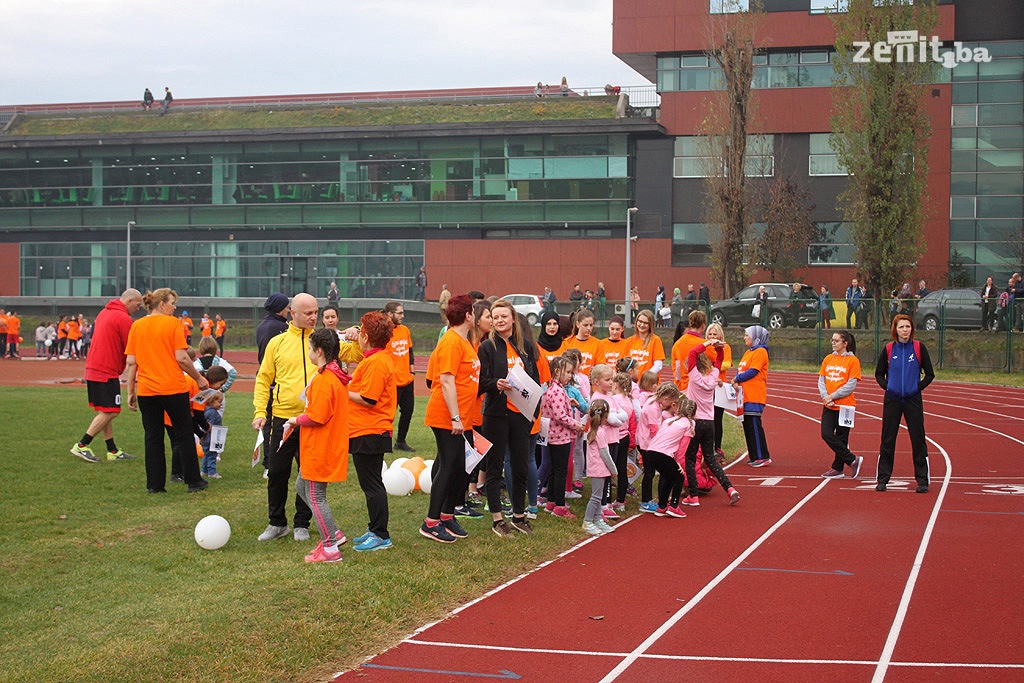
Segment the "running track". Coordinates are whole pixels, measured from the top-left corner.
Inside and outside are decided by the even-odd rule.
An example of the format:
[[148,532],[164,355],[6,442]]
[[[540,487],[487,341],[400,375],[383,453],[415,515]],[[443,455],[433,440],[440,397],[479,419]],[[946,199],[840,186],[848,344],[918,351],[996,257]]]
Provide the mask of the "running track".
[[[892,681],[1024,681],[1024,590],[1019,583],[1024,554],[1024,423],[1020,389],[936,382],[924,393],[932,484],[929,495],[914,494],[909,442],[904,428],[898,441],[894,477],[886,493],[875,492],[873,480],[880,427],[881,393],[869,375],[861,384],[851,450],[866,457],[860,479],[823,480],[818,476],[831,463],[831,453],[820,440],[816,375],[772,371],[765,424],[774,465],[756,470],[739,461],[727,471],[743,495],[740,505],[730,508],[718,488],[682,521],[645,515],[626,518],[615,533],[587,540],[549,562],[414,632],[395,647],[337,678],[367,681],[455,681],[482,680],[647,681],[662,680],[829,682]],[[535,527],[569,522],[542,515]]]

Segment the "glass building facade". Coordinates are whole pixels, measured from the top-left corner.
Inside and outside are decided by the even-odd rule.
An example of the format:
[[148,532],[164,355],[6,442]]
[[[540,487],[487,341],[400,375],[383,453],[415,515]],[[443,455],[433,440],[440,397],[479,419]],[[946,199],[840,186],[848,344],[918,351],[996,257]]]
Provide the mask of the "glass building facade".
[[415,275],[424,258],[424,238],[453,236],[483,238],[603,237],[620,224],[633,189],[630,134],[512,135],[254,142],[236,134],[238,141],[164,144],[59,143],[0,149],[0,232],[21,243],[21,294],[26,295],[109,295],[125,284],[127,226],[131,221],[132,285],[171,286],[188,296],[262,296],[268,291],[323,291],[335,279],[344,296],[403,296],[412,292]]

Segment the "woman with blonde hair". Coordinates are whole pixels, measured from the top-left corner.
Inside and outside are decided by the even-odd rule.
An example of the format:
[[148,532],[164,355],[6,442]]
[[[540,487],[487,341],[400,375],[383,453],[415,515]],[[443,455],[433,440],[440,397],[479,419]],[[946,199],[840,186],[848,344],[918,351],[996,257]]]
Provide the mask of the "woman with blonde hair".
[[[718,379],[719,386],[728,381],[727,377],[728,371],[733,366],[731,347],[725,340],[724,328],[718,323],[710,323],[705,330],[705,338],[723,342],[723,346],[714,345],[713,350],[718,354],[722,354],[721,372]],[[716,455],[720,461],[724,461],[725,455],[722,450],[724,407],[716,405],[714,409],[715,439],[714,439]]]
[[660,373],[666,358],[662,341],[655,332],[656,319],[652,311],[645,309],[639,311],[636,317],[634,334],[629,339],[629,353],[636,362],[638,376],[642,376],[644,372],[649,371]]

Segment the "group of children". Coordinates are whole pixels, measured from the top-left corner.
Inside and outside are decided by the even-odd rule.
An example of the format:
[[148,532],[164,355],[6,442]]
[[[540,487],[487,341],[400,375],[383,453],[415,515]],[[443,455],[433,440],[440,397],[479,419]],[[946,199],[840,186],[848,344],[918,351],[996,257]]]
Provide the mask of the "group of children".
[[52,360],[85,359],[88,353],[91,342],[92,327],[84,316],[80,314],[76,316],[62,315],[56,323],[49,321],[39,325],[35,331],[36,357],[46,357]]

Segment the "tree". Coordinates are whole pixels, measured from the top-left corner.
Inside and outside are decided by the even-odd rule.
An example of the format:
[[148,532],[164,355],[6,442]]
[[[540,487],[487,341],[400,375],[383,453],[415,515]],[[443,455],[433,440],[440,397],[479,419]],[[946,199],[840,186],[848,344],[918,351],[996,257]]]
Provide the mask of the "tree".
[[702,126],[707,141],[706,222],[717,229],[718,234],[712,237],[712,276],[720,282],[725,296],[730,296],[746,285],[744,250],[752,214],[747,188],[747,138],[752,116],[752,101],[753,57],[757,51],[755,36],[763,14],[755,1],[747,10],[736,0],[723,0],[725,12],[710,16],[708,54],[721,69],[724,91],[714,91],[708,99],[708,110]]
[[947,265],[948,269],[946,278],[948,286],[952,288],[964,288],[969,287],[973,284],[971,276],[964,264],[963,257],[958,250],[954,248],[951,253]]
[[[818,230],[811,217],[811,213],[815,207],[810,201],[809,193],[790,178],[777,177],[769,183],[762,207],[762,218],[765,224],[765,229],[761,236],[753,241],[753,259],[771,274],[772,280],[791,281],[799,279],[796,274],[798,268],[804,265],[808,247],[818,234]],[[805,259],[796,259],[801,252]]]
[[833,13],[836,32],[836,50],[831,143],[843,167],[850,173],[850,184],[840,197],[846,218],[851,224],[859,267],[870,291],[877,293],[891,291],[923,253],[923,231],[927,201],[928,143],[932,129],[923,103],[924,85],[934,79],[936,64],[931,61],[897,61],[894,50],[888,61],[873,58],[876,50],[869,51],[867,63],[855,61],[854,41],[867,41],[872,44],[888,42],[888,32],[914,30],[923,36],[933,35],[939,16],[931,0],[849,0],[847,13]]

